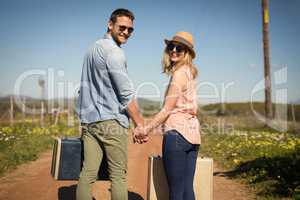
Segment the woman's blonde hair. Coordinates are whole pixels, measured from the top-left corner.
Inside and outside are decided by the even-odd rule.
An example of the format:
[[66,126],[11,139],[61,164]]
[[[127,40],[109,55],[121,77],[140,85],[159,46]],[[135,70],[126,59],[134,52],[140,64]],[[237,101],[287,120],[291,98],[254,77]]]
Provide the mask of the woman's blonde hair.
[[184,55],[183,59],[178,62],[174,63],[171,62],[169,53],[168,52],[167,48],[165,48],[163,55],[162,63],[163,69],[163,73],[165,73],[168,75],[174,74],[172,73],[181,67],[181,66],[186,65],[190,68],[193,78],[194,79],[197,77],[198,73],[198,71],[196,67],[193,63],[193,59],[191,53],[187,50],[184,54]]

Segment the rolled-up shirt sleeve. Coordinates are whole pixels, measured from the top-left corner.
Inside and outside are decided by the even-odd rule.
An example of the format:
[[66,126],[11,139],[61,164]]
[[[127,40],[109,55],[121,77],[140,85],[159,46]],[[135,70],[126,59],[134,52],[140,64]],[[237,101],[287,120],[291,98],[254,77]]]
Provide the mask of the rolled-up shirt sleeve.
[[117,95],[119,100],[122,105],[122,109],[126,109],[131,100],[133,99],[135,95],[133,82],[132,81],[128,76],[126,60],[125,56],[123,52],[119,50],[113,50],[108,53],[106,61],[107,69],[110,77],[112,81],[113,86],[116,90]]

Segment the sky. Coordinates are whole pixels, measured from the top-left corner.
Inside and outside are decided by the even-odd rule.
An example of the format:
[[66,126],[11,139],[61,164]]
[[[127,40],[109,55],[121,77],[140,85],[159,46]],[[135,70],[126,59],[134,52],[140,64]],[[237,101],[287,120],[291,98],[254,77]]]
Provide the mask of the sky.
[[[200,102],[205,103],[225,101],[230,102],[240,102],[252,100],[260,101],[264,100],[263,79],[262,19],[261,0],[201,0],[169,1],[141,0],[137,1],[67,0],[0,0],[0,96],[11,94],[19,94],[34,97],[41,97],[41,90],[38,84],[38,78],[46,81],[46,93],[49,98],[76,96],[80,81],[83,57],[88,48],[105,34],[109,17],[112,11],[122,7],[131,10],[135,15],[136,19],[134,23],[135,30],[128,42],[122,46],[126,54],[129,74],[133,81],[139,97],[154,99],[162,99],[169,78],[162,72],[161,61],[165,38],[171,38],[177,31],[187,31],[193,34],[195,43],[196,56],[195,63],[199,71],[198,84],[198,97]],[[272,99],[277,102],[294,101],[300,99],[300,93],[298,80],[300,76],[300,25],[299,20],[300,0],[270,0],[270,50],[272,81]]]

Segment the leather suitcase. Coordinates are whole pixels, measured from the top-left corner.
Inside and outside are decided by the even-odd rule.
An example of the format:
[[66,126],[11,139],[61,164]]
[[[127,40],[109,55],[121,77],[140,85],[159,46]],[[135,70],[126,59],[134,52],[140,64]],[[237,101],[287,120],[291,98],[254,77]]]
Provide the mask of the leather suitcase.
[[[59,180],[78,180],[80,173],[83,161],[83,153],[82,142],[79,137],[55,137],[54,140],[52,159],[51,170],[51,174],[54,179]],[[108,180],[107,162],[105,157],[104,157],[101,164],[98,174],[98,180]]]
[[[169,199],[168,192],[168,186],[163,166],[162,158],[159,156],[150,156],[148,164],[148,183],[147,196],[147,200],[165,200]],[[196,200],[213,200],[213,159],[209,158],[198,157],[197,161],[195,174],[194,181],[194,188],[195,196]]]

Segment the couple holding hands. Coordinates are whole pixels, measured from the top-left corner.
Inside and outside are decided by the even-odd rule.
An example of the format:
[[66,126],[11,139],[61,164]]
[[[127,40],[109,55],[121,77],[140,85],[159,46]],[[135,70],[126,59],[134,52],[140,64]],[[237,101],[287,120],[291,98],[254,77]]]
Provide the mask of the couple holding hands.
[[164,130],[162,151],[163,162],[169,188],[169,200],[194,200],[193,182],[198,152],[201,141],[197,116],[197,103],[196,84],[197,70],[193,63],[195,56],[193,37],[189,32],[177,32],[171,40],[165,40],[165,47],[162,60],[163,72],[170,76],[170,81],[165,94],[163,107],[146,125],[139,111],[132,82],[128,75],[125,55],[121,45],[126,42],[134,30],[133,24],[134,14],[129,10],[121,8],[112,12],[108,23],[107,32],[102,39],[95,42],[87,52],[85,56],[82,71],[80,90],[77,105],[78,114],[81,122],[84,153],[84,161],[76,192],[77,200],[92,200],[92,185],[96,180],[100,164],[104,155],[107,157],[109,177],[111,184],[111,200],[127,200],[128,196],[126,176],[127,172],[127,152],[129,119],[131,118],[136,127],[133,132],[133,140],[138,143],[143,143],[149,141],[149,133],[159,126]]

